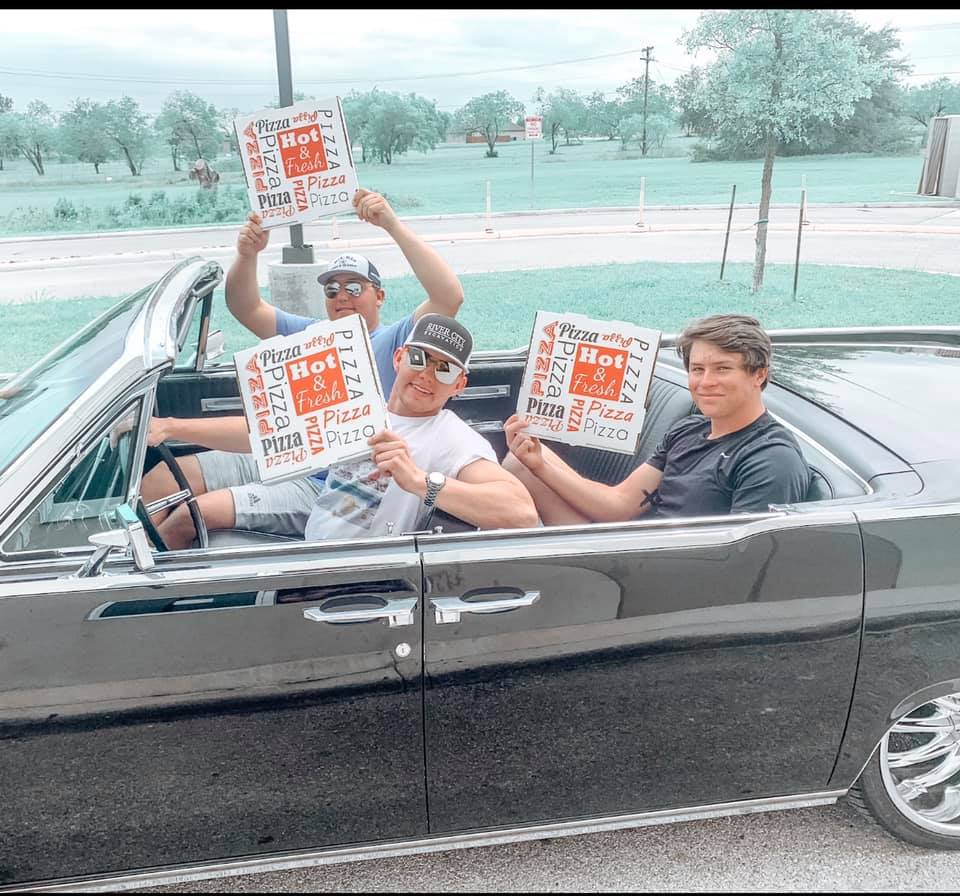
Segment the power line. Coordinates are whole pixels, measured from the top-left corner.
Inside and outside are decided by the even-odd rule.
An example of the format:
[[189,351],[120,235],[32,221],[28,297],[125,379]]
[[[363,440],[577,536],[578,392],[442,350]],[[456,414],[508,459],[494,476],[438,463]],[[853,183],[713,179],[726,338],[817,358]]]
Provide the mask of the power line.
[[[381,76],[371,77],[328,79],[298,78],[297,84],[312,84],[389,83],[399,81],[442,79],[528,70],[633,55],[635,50],[618,52],[535,64],[470,71],[438,73],[385,78]],[[171,78],[155,79],[130,76],[104,75],[70,72],[44,72],[32,70],[0,68],[2,74],[63,79],[79,79],[115,82],[129,82],[151,84],[218,85],[254,85],[275,84],[274,79],[177,79]]]

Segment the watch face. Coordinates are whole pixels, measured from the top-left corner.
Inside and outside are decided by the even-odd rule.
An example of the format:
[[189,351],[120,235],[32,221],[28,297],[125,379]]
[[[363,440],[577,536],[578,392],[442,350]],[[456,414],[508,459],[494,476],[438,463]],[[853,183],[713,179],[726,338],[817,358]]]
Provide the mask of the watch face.
[[432,486],[439,488],[445,483],[445,477],[442,473],[432,472],[428,476],[428,483]]

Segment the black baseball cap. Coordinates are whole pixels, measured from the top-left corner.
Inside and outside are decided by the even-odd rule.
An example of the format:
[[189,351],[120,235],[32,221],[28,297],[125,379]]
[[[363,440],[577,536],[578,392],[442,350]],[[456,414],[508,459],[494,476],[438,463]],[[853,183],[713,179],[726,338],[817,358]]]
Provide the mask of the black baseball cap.
[[471,333],[462,325],[452,318],[431,312],[419,318],[405,344],[420,347],[448,359],[468,372],[473,343]]

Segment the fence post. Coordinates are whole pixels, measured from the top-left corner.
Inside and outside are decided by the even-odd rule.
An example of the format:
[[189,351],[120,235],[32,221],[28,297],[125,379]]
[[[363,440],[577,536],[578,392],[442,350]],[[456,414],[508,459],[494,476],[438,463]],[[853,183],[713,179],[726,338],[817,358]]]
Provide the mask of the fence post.
[[723,280],[724,271],[732,219],[736,190],[736,183],[732,187],[732,191],[729,211],[724,244],[722,258],[719,280]]
[[799,265],[802,229],[804,222],[804,213],[806,202],[806,191],[804,188],[801,195],[800,213],[798,223],[798,228],[796,252],[794,280],[793,285],[793,298],[795,301],[797,290]]
[[635,226],[644,227],[645,188],[645,176],[641,176],[641,181],[639,201],[638,218]]
[[493,233],[491,213],[491,192],[490,181],[486,180],[486,198],[485,221],[485,233]]

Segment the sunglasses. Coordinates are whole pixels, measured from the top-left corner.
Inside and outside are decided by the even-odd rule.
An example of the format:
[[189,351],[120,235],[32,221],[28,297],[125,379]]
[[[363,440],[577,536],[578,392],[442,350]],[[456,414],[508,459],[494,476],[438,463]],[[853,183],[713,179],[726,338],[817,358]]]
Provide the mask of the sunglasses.
[[324,294],[326,298],[333,299],[337,297],[342,287],[351,296],[355,298],[360,296],[365,288],[365,284],[353,281],[347,283],[342,285],[334,280],[324,284]]
[[419,371],[425,370],[431,364],[434,369],[434,374],[438,382],[447,385],[451,385],[455,383],[463,372],[462,368],[445,360],[427,356],[424,350],[416,346],[404,346],[409,366],[413,369]]

